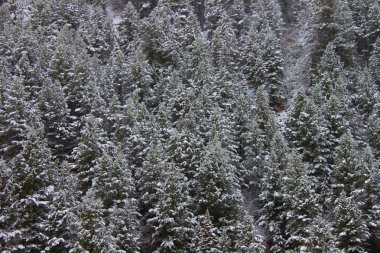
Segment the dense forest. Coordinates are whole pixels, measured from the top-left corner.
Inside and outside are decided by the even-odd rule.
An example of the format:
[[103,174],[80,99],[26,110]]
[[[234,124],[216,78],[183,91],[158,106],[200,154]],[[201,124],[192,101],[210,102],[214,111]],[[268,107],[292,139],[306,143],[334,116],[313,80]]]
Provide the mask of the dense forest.
[[42,252],[71,253],[149,253],[215,253],[228,252],[251,253],[280,252],[340,253],[380,252],[380,8],[378,0],[114,0],[10,0],[0,2],[0,251],[6,253]]

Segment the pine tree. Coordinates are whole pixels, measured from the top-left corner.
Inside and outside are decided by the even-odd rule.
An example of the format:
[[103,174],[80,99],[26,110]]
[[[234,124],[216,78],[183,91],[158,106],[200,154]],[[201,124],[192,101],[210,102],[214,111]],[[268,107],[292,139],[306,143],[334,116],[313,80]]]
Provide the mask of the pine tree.
[[2,114],[0,118],[1,122],[0,124],[2,127],[0,131],[0,135],[1,153],[5,160],[9,160],[15,156],[21,151],[22,147],[21,145],[22,141],[26,139],[26,133],[27,125],[28,111],[30,107],[30,103],[27,98],[28,94],[26,93],[25,88],[23,84],[23,80],[18,78],[14,78],[13,80],[9,79],[3,80],[6,82],[5,86],[5,90],[3,94],[4,98],[1,108]]
[[285,193],[284,202],[284,217],[286,221],[286,227],[285,231],[287,239],[285,244],[287,249],[299,251],[302,249],[312,251],[313,249],[312,240],[312,234],[309,232],[314,218],[321,212],[321,208],[318,204],[318,197],[313,188],[313,181],[311,177],[307,175],[307,167],[302,161],[302,157],[296,153],[291,153],[289,163],[285,175],[283,192]]
[[255,121],[256,121],[261,134],[261,138],[263,139],[263,147],[264,155],[269,154],[270,144],[277,129],[274,119],[274,114],[271,110],[269,106],[269,101],[268,94],[264,87],[259,87],[256,93],[256,104],[254,114],[255,112]]
[[258,234],[258,230],[254,222],[252,217],[248,215],[244,215],[244,216],[240,225],[239,237],[238,241],[236,245],[236,252],[243,253],[258,253],[265,252],[264,240],[262,236]]
[[259,198],[262,204],[262,208],[260,211],[260,220],[262,225],[268,229],[271,237],[269,244],[274,252],[281,252],[285,246],[285,239],[284,235],[285,225],[285,218],[283,217],[284,211],[284,194],[282,186],[283,184],[283,177],[288,165],[288,160],[286,155],[287,149],[284,138],[280,132],[276,132],[271,143],[269,159],[265,165],[266,172],[265,170],[261,191]]
[[276,36],[273,30],[269,27],[263,28],[260,30],[253,24],[247,34],[245,40],[246,42],[243,51],[244,56],[242,62],[243,66],[243,73],[247,76],[248,84],[256,88],[264,85],[270,97],[270,103],[272,107],[279,107],[276,109],[280,110],[285,105],[287,89],[283,81],[284,74],[283,71],[283,57],[281,52],[279,40]]
[[301,92],[297,95],[294,107],[286,123],[287,128],[285,129],[286,136],[290,146],[298,151],[302,154],[303,160],[311,165],[311,171],[308,173],[324,178],[328,176],[330,168],[328,164],[331,163],[331,153],[330,146],[331,148],[330,133],[327,123],[324,119],[320,117],[315,104],[310,99],[306,97],[304,93]]
[[214,129],[210,142],[205,148],[205,154],[201,161],[200,166],[195,176],[195,198],[197,213],[201,214],[208,210],[215,220],[215,224],[220,225],[226,222],[235,220],[240,213],[240,206],[242,198],[238,185],[238,181],[236,177],[236,167],[231,162],[231,157],[228,151],[222,147],[222,144],[217,134]]
[[138,31],[139,25],[139,16],[137,11],[133,5],[131,1],[129,1],[125,7],[122,14],[121,21],[117,26],[118,34],[118,41],[123,53],[128,54],[131,50],[132,46],[132,42],[136,39],[136,32]]
[[26,139],[22,143],[22,149],[14,158],[11,162],[13,191],[14,201],[11,207],[11,213],[6,227],[12,231],[9,235],[12,237],[6,239],[5,249],[11,250],[16,249],[24,250],[30,252],[39,252],[43,251],[50,236],[48,232],[49,226],[47,219],[47,215],[49,211],[49,206],[54,188],[53,180],[55,165],[45,139],[42,126],[35,111],[31,111],[31,117],[28,122],[29,127],[26,129],[27,133]]
[[129,65],[129,71],[127,77],[128,82],[127,83],[127,92],[131,94],[134,93],[138,100],[140,102],[144,101],[145,102],[152,96],[153,90],[152,90],[154,82],[153,77],[154,71],[141,47],[137,47],[134,51],[131,60],[128,65]]
[[[321,94],[321,99],[325,99],[330,97],[336,90],[338,84],[344,80],[343,77],[344,72],[343,69],[343,64],[340,58],[335,51],[335,46],[331,43],[329,43],[326,48],[317,67],[316,74],[314,82],[315,87],[320,90],[319,92],[315,91],[316,95]],[[318,99],[317,103],[320,101]]]
[[203,152],[203,140],[198,136],[190,129],[184,124],[185,125],[180,132],[175,131],[171,136],[168,142],[168,149],[167,154],[169,161],[174,163],[181,168],[182,173],[191,181],[194,179],[194,176],[199,167]]
[[373,112],[373,114],[369,116],[368,123],[368,142],[371,147],[376,158],[379,159],[380,155],[380,129],[380,118],[379,116],[380,110],[378,109]]
[[380,39],[377,39],[375,43],[374,42],[373,50],[371,53],[371,55],[369,61],[369,70],[372,75],[373,78],[378,86],[380,85],[380,72],[378,68],[378,67],[380,64]]
[[101,156],[109,146],[109,142],[107,138],[106,134],[102,128],[100,119],[93,117],[95,116],[90,115],[86,120],[84,128],[81,130],[81,134],[78,146],[73,150],[72,157],[75,163],[73,169],[78,175],[79,180],[78,184],[78,188],[82,193],[84,195],[88,189],[92,186],[94,177],[94,166],[97,158],[101,157]]
[[163,175],[164,171],[167,166],[167,162],[165,162],[164,157],[162,144],[157,143],[154,147],[150,149],[145,160],[140,168],[136,171],[137,185],[136,183],[137,191],[139,197],[141,214],[149,216],[148,211],[156,205],[159,198],[158,194],[161,190],[163,181],[164,180]]
[[101,7],[94,7],[91,13],[88,13],[88,19],[83,22],[80,29],[87,47],[88,52],[92,55],[96,55],[103,63],[107,62],[111,53],[113,49],[115,40],[115,36],[111,21],[105,12]]
[[[99,229],[99,231],[93,231],[96,242],[95,246],[99,243],[110,250],[124,250],[128,252],[138,252],[139,248],[138,243],[140,236],[138,229],[139,223],[138,224],[137,202],[134,198],[135,192],[135,188],[130,169],[128,167],[124,156],[119,147],[117,150],[111,149],[106,153],[97,159],[97,163],[94,168],[95,173],[93,184],[88,193],[93,194],[90,200],[99,201],[99,205],[100,213],[95,213],[90,217],[96,217],[105,223]],[[105,239],[101,237],[106,236]],[[90,210],[88,211],[95,212]]]
[[45,250],[49,252],[69,252],[75,245],[76,230],[77,224],[77,212],[76,207],[80,204],[79,202],[80,194],[76,189],[78,181],[76,175],[70,172],[68,162],[63,162],[60,166],[56,166],[54,176],[54,191],[51,198],[50,207],[48,214],[48,221],[50,225],[47,231],[49,235],[49,240],[47,241]]
[[333,228],[333,232],[337,237],[338,244],[338,248],[346,252],[365,252],[364,245],[365,240],[368,238],[368,229],[366,226],[362,217],[362,213],[356,204],[352,197],[346,195],[345,191],[342,191],[337,199],[334,204],[334,208],[333,213],[334,217]]
[[332,186],[335,192],[335,196],[338,197],[341,192],[345,190],[345,194],[349,197],[357,197],[357,194],[363,189],[365,180],[365,174],[362,167],[360,166],[359,155],[357,151],[357,143],[353,140],[352,135],[346,134],[341,137],[339,141],[339,145],[336,149],[334,155],[334,166],[332,174]]
[[190,238],[194,237],[194,225],[193,214],[189,211],[190,203],[190,197],[187,188],[186,177],[180,172],[180,168],[170,162],[165,169],[164,176],[166,178],[159,193],[159,198],[158,202],[154,208],[149,211],[155,216],[147,221],[152,224],[155,230],[153,234],[153,241],[157,246],[154,252],[188,252],[190,248],[191,244]]
[[356,29],[350,8],[346,0],[340,0],[335,2],[334,10],[333,15],[334,19],[334,23],[332,24],[334,31],[334,37],[333,42],[336,47],[336,51],[346,65],[353,63],[353,59],[355,48],[355,33]]
[[[120,48],[116,47],[111,56],[109,61],[107,65],[107,73],[112,83],[113,87],[112,87],[118,98],[120,104],[123,105],[125,104],[127,99],[131,98],[132,94],[127,92],[128,88],[127,83],[128,85],[128,74],[127,76],[128,71],[127,60],[124,54]],[[131,92],[131,90],[128,91]]]
[[262,0],[258,0],[256,4],[256,7],[257,13],[254,17],[254,21],[259,31],[264,30],[268,27],[270,27],[275,33],[278,38],[282,33],[283,29],[283,22],[281,10],[278,0],[272,0],[266,1]]
[[219,240],[220,233],[218,229],[214,226],[209,213],[206,209],[206,214],[202,216],[198,216],[200,221],[198,227],[197,231],[198,237],[194,240],[195,242],[195,252],[204,253],[220,253],[222,252],[222,248],[221,244]]
[[48,77],[39,95],[39,109],[41,112],[41,119],[44,125],[45,133],[47,137],[49,146],[53,152],[53,154],[62,157],[69,155],[72,149],[72,145],[73,141],[71,136],[69,122],[70,122],[69,115],[69,111],[67,107],[65,95],[62,88],[58,82],[53,81]]

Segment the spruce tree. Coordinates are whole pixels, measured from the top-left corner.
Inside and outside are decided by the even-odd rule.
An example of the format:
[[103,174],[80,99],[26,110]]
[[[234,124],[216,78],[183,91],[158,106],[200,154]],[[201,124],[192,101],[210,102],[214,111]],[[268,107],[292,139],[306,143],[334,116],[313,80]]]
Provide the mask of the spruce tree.
[[209,212],[208,213],[207,209],[205,215],[199,216],[199,223],[197,228],[197,232],[198,236],[194,239],[195,243],[195,252],[205,253],[207,252],[216,253],[220,253],[222,252],[222,248],[219,237],[220,237],[220,232],[214,225],[211,219]]
[[81,134],[78,145],[73,151],[72,156],[73,161],[74,159],[74,167],[73,169],[78,175],[79,180],[78,185],[78,189],[84,196],[87,190],[93,185],[94,173],[94,166],[96,162],[96,159],[100,157],[107,150],[109,143],[106,134],[102,128],[100,119],[91,115],[86,118],[85,127],[81,130]]
[[220,225],[224,224],[226,222],[236,220],[241,211],[240,208],[242,197],[238,185],[238,181],[236,177],[236,167],[231,162],[231,157],[228,151],[223,146],[214,128],[209,144],[205,148],[205,152],[195,176],[195,200],[197,213],[200,214],[205,213],[207,209],[215,220],[215,224]]
[[262,207],[260,211],[260,220],[262,225],[268,229],[271,237],[269,244],[274,252],[281,252],[285,247],[285,225],[286,220],[284,216],[284,203],[283,180],[288,164],[288,160],[286,155],[287,151],[287,147],[284,138],[280,132],[276,132],[271,143],[269,159],[265,165],[265,169],[260,196],[259,197]]
[[157,245],[155,252],[188,252],[191,247],[191,239],[194,235],[194,230],[195,226],[193,216],[189,208],[191,204],[189,194],[187,187],[186,177],[180,172],[180,168],[176,165],[172,163],[168,163],[164,173],[165,180],[160,190],[158,203],[149,211],[155,216],[147,221],[152,224],[155,231],[153,234],[153,243]]
[[9,160],[18,154],[22,149],[22,141],[26,139],[27,125],[27,119],[31,105],[27,98],[28,95],[25,90],[22,79],[18,78],[6,79],[5,90],[3,94],[4,98],[1,107],[2,114],[0,118],[2,127],[0,131],[0,141],[1,153],[5,160]]
[[372,75],[373,78],[378,86],[380,85],[380,72],[378,67],[380,64],[380,39],[378,38],[374,44],[369,61],[369,70]]
[[298,251],[303,250],[313,251],[312,239],[312,234],[310,233],[310,229],[313,225],[313,219],[321,213],[321,208],[318,204],[318,197],[313,188],[313,178],[307,175],[307,166],[302,161],[302,157],[295,152],[290,154],[290,160],[284,178],[284,217],[286,221],[286,226],[285,233],[287,238],[285,247],[290,250],[294,250]]
[[11,207],[11,213],[7,222],[6,228],[11,229],[13,233],[7,234],[12,237],[5,239],[6,243],[4,248],[10,250],[16,249],[23,250],[30,252],[40,252],[44,250],[49,239],[49,224],[47,218],[50,208],[51,197],[54,191],[53,175],[56,164],[52,159],[51,152],[44,137],[42,125],[36,113],[32,111],[31,117],[28,121],[27,135],[25,140],[22,143],[22,149],[14,158],[11,162],[13,191],[14,201]]
[[122,14],[121,18],[121,22],[117,25],[118,36],[117,37],[118,41],[123,53],[127,54],[131,51],[132,47],[132,43],[136,38],[136,34],[139,27],[139,16],[137,11],[133,5],[131,1],[129,1],[125,7]]
[[352,197],[346,195],[345,191],[342,191],[339,196],[336,200],[334,204],[333,217],[334,220],[333,225],[333,232],[337,238],[337,247],[341,250],[345,252],[365,252],[364,244],[369,235],[368,230],[363,219],[361,210],[358,207]]

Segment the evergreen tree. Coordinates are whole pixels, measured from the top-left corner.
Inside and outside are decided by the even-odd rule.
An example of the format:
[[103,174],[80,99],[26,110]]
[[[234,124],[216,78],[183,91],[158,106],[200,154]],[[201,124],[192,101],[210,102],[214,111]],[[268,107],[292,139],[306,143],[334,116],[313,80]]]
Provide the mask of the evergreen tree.
[[39,95],[39,109],[41,112],[41,119],[44,125],[45,133],[47,137],[49,146],[53,152],[53,154],[62,157],[69,155],[72,149],[72,144],[73,142],[70,130],[69,121],[70,123],[69,115],[69,111],[67,107],[65,95],[62,88],[59,83],[48,78],[45,82]]
[[334,92],[339,84],[343,79],[343,75],[344,73],[343,68],[343,64],[340,59],[340,57],[336,54],[335,50],[335,46],[331,43],[327,45],[327,46],[321,58],[319,65],[317,66],[316,75],[314,82],[315,88],[320,90],[319,91],[315,91],[316,95],[322,97],[319,99],[317,99],[317,105],[321,99],[329,98]]
[[328,128],[327,123],[324,119],[320,117],[315,104],[306,97],[304,93],[301,92],[297,95],[294,107],[286,123],[287,128],[285,130],[289,145],[299,151],[303,158],[303,161],[309,163],[311,166],[309,173],[322,178],[320,180],[325,181],[331,169],[329,165],[331,163],[332,156],[330,148],[331,147],[330,132]]
[[15,249],[24,250],[30,252],[39,252],[43,251],[50,236],[49,231],[49,224],[47,220],[47,215],[49,211],[49,205],[54,188],[53,182],[54,178],[52,178],[54,174],[55,164],[51,157],[51,152],[47,146],[47,143],[43,136],[43,128],[35,112],[31,112],[33,117],[28,121],[29,127],[26,129],[27,133],[27,137],[22,143],[22,149],[14,158],[11,162],[13,191],[14,201],[11,207],[11,213],[6,227],[13,232],[7,234],[11,237],[5,239],[6,243],[4,249],[13,251]]
[[333,43],[335,44],[337,53],[341,58],[345,64],[352,64],[355,48],[355,32],[357,29],[354,23],[352,15],[351,10],[346,0],[339,0],[335,2],[333,15],[334,19],[332,26],[334,30],[333,39]]
[[372,147],[374,155],[378,160],[380,157],[380,130],[380,124],[379,109],[378,109],[369,117],[368,122],[368,142],[371,147]]
[[258,230],[256,226],[253,221],[253,220],[252,216],[246,215],[242,218],[242,221],[240,225],[241,230],[239,231],[240,235],[239,234],[239,239],[236,245],[236,252],[243,253],[258,253],[265,252],[265,249],[263,237],[259,235]]
[[152,224],[155,230],[153,234],[153,243],[157,244],[156,252],[188,252],[191,246],[190,238],[194,237],[194,225],[193,214],[189,211],[190,203],[190,198],[186,183],[186,177],[180,172],[180,168],[175,165],[176,164],[169,163],[164,174],[165,180],[163,183],[162,189],[160,189],[158,202],[154,208],[149,211],[155,216],[147,221]]
[[303,162],[301,156],[296,153],[291,153],[288,167],[285,173],[284,184],[284,188],[283,190],[285,194],[284,201],[284,217],[286,221],[286,227],[285,231],[287,239],[285,248],[293,250],[300,251],[301,249],[311,251],[314,249],[312,243],[312,235],[310,232],[310,228],[312,227],[313,219],[321,212],[321,208],[318,204],[317,194],[315,192],[313,188],[313,182],[311,177],[307,175],[307,168]]
[[374,47],[369,60],[369,70],[371,74],[377,85],[378,86],[380,86],[380,72],[378,68],[378,67],[380,64],[380,39],[377,39],[373,47]]
[[359,155],[357,151],[357,145],[350,134],[346,134],[341,137],[339,141],[339,145],[336,149],[334,155],[334,168],[332,174],[332,186],[335,192],[335,196],[338,197],[341,192],[345,190],[345,194],[349,197],[358,197],[357,194],[363,190],[365,179],[365,174],[362,167],[360,165]]
[[271,110],[269,106],[269,101],[268,94],[264,87],[259,87],[256,94],[256,107],[254,112],[255,114],[255,121],[256,121],[261,134],[261,138],[263,139],[263,154],[265,155],[269,154],[270,144],[277,129],[274,119],[274,114]]
[[133,7],[132,1],[129,1],[125,7],[122,14],[121,21],[118,25],[117,27],[118,33],[118,41],[123,53],[128,54],[131,50],[132,43],[136,38],[136,34],[139,27],[139,16],[137,11],[134,6]]
[[78,188],[82,193],[84,195],[88,189],[92,186],[94,177],[94,166],[97,158],[99,158],[107,149],[109,145],[109,141],[107,139],[106,134],[102,128],[100,119],[96,118],[92,116],[88,116],[86,120],[85,126],[82,130],[78,146],[73,150],[72,157],[75,163],[74,166],[74,170],[78,175],[79,180],[78,184]]
[[91,13],[88,14],[88,19],[81,23],[81,27],[80,29],[87,47],[88,52],[92,55],[96,55],[103,63],[106,63],[113,49],[114,45],[115,36],[113,27],[110,19],[105,12],[101,7],[94,7]]
[[285,173],[288,166],[288,160],[286,155],[287,149],[284,139],[280,132],[276,132],[271,143],[269,160],[266,165],[261,191],[259,198],[262,204],[262,208],[260,211],[260,216],[261,224],[268,229],[271,237],[269,244],[274,252],[281,252],[284,248],[286,239],[284,233],[286,221],[284,215],[284,194],[282,186]]
[[0,130],[0,135],[1,153],[5,160],[9,160],[18,154],[22,149],[22,141],[26,139],[28,111],[30,107],[30,103],[27,98],[28,94],[26,93],[25,88],[23,84],[23,80],[19,78],[16,78],[12,80],[6,79],[5,90],[3,94],[4,98],[1,108],[2,114],[0,118],[2,127]]
[[139,196],[141,215],[147,215],[149,210],[155,206],[159,198],[158,194],[161,191],[163,179],[164,181],[163,175],[165,168],[167,164],[164,159],[163,148],[159,143],[149,151],[146,158],[143,163],[141,168],[136,172],[137,182],[137,189]]
[[219,240],[220,233],[218,229],[214,226],[209,213],[210,212],[206,211],[206,214],[202,216],[199,216],[199,223],[197,231],[198,237],[194,240],[195,242],[195,252],[205,253],[207,252],[216,253],[220,253],[222,252],[222,248],[221,244]]
[[268,27],[270,27],[275,33],[278,38],[282,33],[283,29],[283,22],[281,10],[278,0],[272,0],[266,1],[262,0],[258,0],[256,4],[255,9],[257,13],[254,17],[255,24],[258,28],[259,31],[264,30]]
[[338,248],[346,252],[365,252],[364,245],[365,240],[368,238],[368,229],[366,226],[362,217],[362,213],[356,204],[352,197],[346,195],[345,191],[342,191],[339,196],[336,200],[334,204],[334,208],[333,213],[334,217],[333,232],[337,237],[338,244]]
[[147,102],[152,95],[154,82],[153,77],[154,71],[152,67],[149,63],[146,56],[141,47],[137,47],[134,52],[131,58],[131,62],[129,62],[129,71],[127,77],[128,82],[127,83],[127,92],[131,94],[134,93],[137,98],[139,102]]
[[195,176],[195,200],[197,213],[201,214],[208,210],[215,220],[215,224],[220,225],[226,222],[236,220],[241,211],[240,206],[242,198],[238,185],[238,181],[236,177],[236,167],[231,162],[231,157],[228,151],[222,147],[222,143],[219,139],[215,129],[209,143],[206,147],[204,156],[201,161],[200,166]]
[[78,181],[76,175],[69,170],[69,165],[67,162],[63,162],[60,166],[56,166],[54,176],[54,181],[55,185],[53,194],[51,198],[50,207],[48,214],[48,221],[50,225],[47,231],[49,235],[49,240],[47,241],[45,250],[49,252],[67,252],[74,248],[76,241],[76,235],[77,219],[78,221],[76,208],[80,204],[79,200],[80,194],[76,189]]

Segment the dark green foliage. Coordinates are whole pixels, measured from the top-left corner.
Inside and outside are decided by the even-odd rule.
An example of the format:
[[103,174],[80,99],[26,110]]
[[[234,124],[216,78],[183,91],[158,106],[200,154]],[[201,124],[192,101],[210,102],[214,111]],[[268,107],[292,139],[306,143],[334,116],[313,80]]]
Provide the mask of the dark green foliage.
[[378,252],[380,202],[379,195],[380,116],[379,87],[379,4],[377,0],[232,0],[150,0],[138,1],[10,0],[0,5],[0,249],[6,253],[37,252],[82,253],[197,252]]

